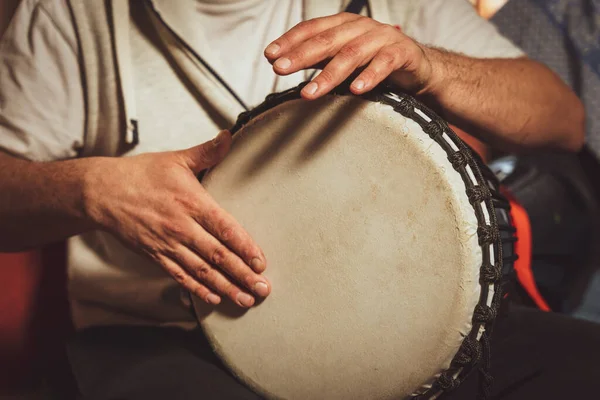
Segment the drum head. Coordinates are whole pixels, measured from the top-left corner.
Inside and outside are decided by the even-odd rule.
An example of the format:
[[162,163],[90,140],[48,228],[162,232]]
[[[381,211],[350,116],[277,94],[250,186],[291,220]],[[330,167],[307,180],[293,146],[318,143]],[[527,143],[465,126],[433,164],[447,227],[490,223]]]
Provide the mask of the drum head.
[[237,377],[265,397],[291,399],[395,399],[408,397],[447,367],[471,328],[472,313],[480,297],[479,270],[483,259],[477,237],[477,219],[465,193],[465,184],[448,160],[447,154],[414,122],[397,113],[390,106],[352,96],[329,95],[317,101],[291,100],[272,108],[251,121],[237,133],[229,156],[202,179],[208,192],[247,229],[266,254],[268,266],[265,274],[272,283],[272,294],[260,304],[244,313],[227,301],[212,310],[199,299],[193,300],[202,326],[218,355]]

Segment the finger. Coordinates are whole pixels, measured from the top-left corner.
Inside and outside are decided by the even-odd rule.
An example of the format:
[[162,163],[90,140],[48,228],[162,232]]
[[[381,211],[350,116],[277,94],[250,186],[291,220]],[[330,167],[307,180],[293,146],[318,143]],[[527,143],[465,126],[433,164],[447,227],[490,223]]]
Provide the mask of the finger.
[[[235,254],[222,243],[205,231],[200,233],[195,234],[193,242],[189,244],[190,249],[209,264],[226,274],[236,283],[249,290],[256,295],[263,297],[269,296],[270,290],[270,285],[265,277],[255,272]],[[199,232],[202,227],[198,227]]]
[[189,168],[196,174],[218,163],[225,157],[229,150],[231,143],[231,134],[228,130],[223,130],[212,140],[185,150],[182,150],[178,152],[180,156],[184,158],[184,161]]
[[202,207],[202,214],[194,218],[198,223],[201,226],[221,243],[238,255],[240,259],[258,273],[262,273],[267,267],[266,260],[262,251],[242,226],[228,213],[224,210],[205,192]]
[[[273,65],[274,72],[280,75],[287,75],[298,71],[304,69],[312,67],[323,61],[336,55],[344,48],[347,43],[377,27],[379,23],[369,18],[364,17],[359,19],[344,23],[324,31],[313,36],[286,52],[281,52],[281,57],[277,59]],[[345,49],[349,52],[346,55],[350,57],[356,56],[359,49],[353,46]]]
[[213,305],[219,304],[221,302],[221,298],[207,287],[200,283],[183,268],[170,258],[162,256],[159,260],[159,262],[165,269],[179,284],[190,292],[207,303]]
[[317,18],[301,22],[292,28],[284,34],[267,46],[264,53],[265,57],[271,62],[307,39],[335,26],[342,24],[349,21],[364,18],[356,14],[348,13],[340,13],[330,16]]
[[372,89],[388,77],[393,72],[398,69],[406,67],[409,62],[410,53],[406,46],[397,44],[388,46],[382,48],[368,65],[357,77],[350,86],[351,91],[356,94],[362,94]]
[[254,297],[245,291],[233,282],[222,272],[212,266],[205,260],[200,257],[192,251],[182,246],[170,256],[177,261],[179,265],[181,265],[202,284],[221,295],[229,298],[240,307],[251,307],[255,302]]
[[384,35],[378,34],[379,29],[375,29],[365,34],[360,36],[346,44],[324,68],[318,76],[314,78],[312,82],[305,86],[301,92],[302,96],[306,99],[312,100],[324,95],[337,86],[350,76],[358,68],[368,63],[378,52],[383,47],[394,41],[394,38],[388,35]]

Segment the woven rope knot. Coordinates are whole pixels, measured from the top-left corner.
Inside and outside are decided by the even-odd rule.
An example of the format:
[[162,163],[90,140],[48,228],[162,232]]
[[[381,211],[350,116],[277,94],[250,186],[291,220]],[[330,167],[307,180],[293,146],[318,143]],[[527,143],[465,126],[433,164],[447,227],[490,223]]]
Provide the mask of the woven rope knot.
[[453,378],[446,373],[442,373],[438,379],[438,384],[443,391],[451,391],[457,388],[458,386],[458,381]]
[[489,200],[491,196],[490,192],[486,186],[478,185],[467,189],[466,193],[471,204],[478,204],[484,201]]
[[496,315],[496,311],[492,308],[486,305],[479,304],[475,307],[474,314],[474,320],[479,323],[487,323],[491,322],[495,319]]
[[433,120],[426,124],[424,129],[427,134],[432,138],[434,139],[443,134],[444,130],[444,129],[442,125],[439,121]]
[[272,93],[267,95],[265,101],[269,103],[274,102],[279,98],[279,94],[277,93]]
[[237,119],[236,124],[237,125],[245,125],[251,119],[252,115],[253,114],[249,111],[245,111],[245,112],[240,113]]
[[480,280],[484,283],[495,283],[501,280],[502,276],[502,272],[500,267],[497,262],[495,266],[487,263],[482,266],[480,273]]
[[488,225],[484,225],[479,227],[477,231],[479,239],[479,243],[481,246],[485,245],[489,245],[494,243],[497,241],[498,235],[497,231],[493,227]]
[[462,343],[460,348],[452,362],[456,366],[463,367],[469,365],[474,365],[478,363],[481,358],[481,346],[479,342],[467,336]]
[[461,167],[465,167],[467,165],[468,161],[468,157],[463,150],[459,150],[448,156],[448,158],[455,170],[459,170]]
[[413,98],[404,97],[402,101],[394,106],[394,110],[405,116],[411,116],[414,111],[414,103],[412,99]]

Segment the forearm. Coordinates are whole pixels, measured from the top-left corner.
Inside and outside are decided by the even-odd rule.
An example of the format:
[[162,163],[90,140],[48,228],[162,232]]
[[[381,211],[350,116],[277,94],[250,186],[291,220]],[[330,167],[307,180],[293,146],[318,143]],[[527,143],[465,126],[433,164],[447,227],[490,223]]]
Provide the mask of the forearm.
[[553,73],[541,64],[525,59],[475,59],[422,45],[390,25],[349,13],[341,13],[332,16],[310,20],[296,26],[274,41],[265,50],[265,55],[278,75],[287,75],[325,63],[325,68],[300,92],[303,98],[313,100],[323,96],[345,80],[360,66],[365,66],[352,81],[349,88],[354,94],[361,95],[373,89],[387,78],[403,89],[414,93],[444,116],[450,122],[490,144],[509,151],[529,148],[548,147],[576,151],[583,143],[584,121],[583,106],[572,91]]
[[91,159],[84,159],[41,163],[22,160],[0,153],[0,251],[19,251],[39,246],[66,238],[93,228],[94,224],[86,215],[85,207],[86,185],[86,177],[95,162]]
[[443,114],[448,121],[473,134],[489,144],[508,151],[516,151],[539,147],[554,148],[575,151],[582,146],[584,135],[584,112],[582,104],[574,93],[550,70],[541,64],[525,58],[517,59],[475,59],[437,49],[425,49],[427,56],[431,60],[433,80],[426,90],[425,102],[434,102],[434,107]]

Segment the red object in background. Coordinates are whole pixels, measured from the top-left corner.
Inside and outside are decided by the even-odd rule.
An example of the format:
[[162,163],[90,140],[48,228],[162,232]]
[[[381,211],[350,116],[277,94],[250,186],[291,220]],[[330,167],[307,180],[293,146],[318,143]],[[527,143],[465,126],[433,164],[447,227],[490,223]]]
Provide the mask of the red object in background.
[[15,389],[31,383],[26,381],[29,374],[34,356],[32,352],[32,338],[30,327],[33,317],[38,289],[41,276],[41,255],[37,252],[27,252],[29,253],[0,254],[0,280],[2,287],[0,291],[0,360],[0,388],[6,390]]
[[61,243],[47,247],[42,250],[24,253],[0,254],[0,364],[0,394],[17,394],[38,388],[43,383],[50,386],[52,391],[67,396],[74,390],[65,353],[64,340],[73,330],[70,319],[67,291],[67,277],[65,251],[65,245]]
[[551,311],[551,309],[541,294],[537,286],[531,266],[532,250],[532,238],[530,221],[526,211],[505,188],[502,193],[509,201],[511,205],[511,217],[516,230],[516,236],[518,239],[515,243],[515,252],[519,258],[515,261],[514,266],[518,281],[528,295],[538,308],[544,311]]

